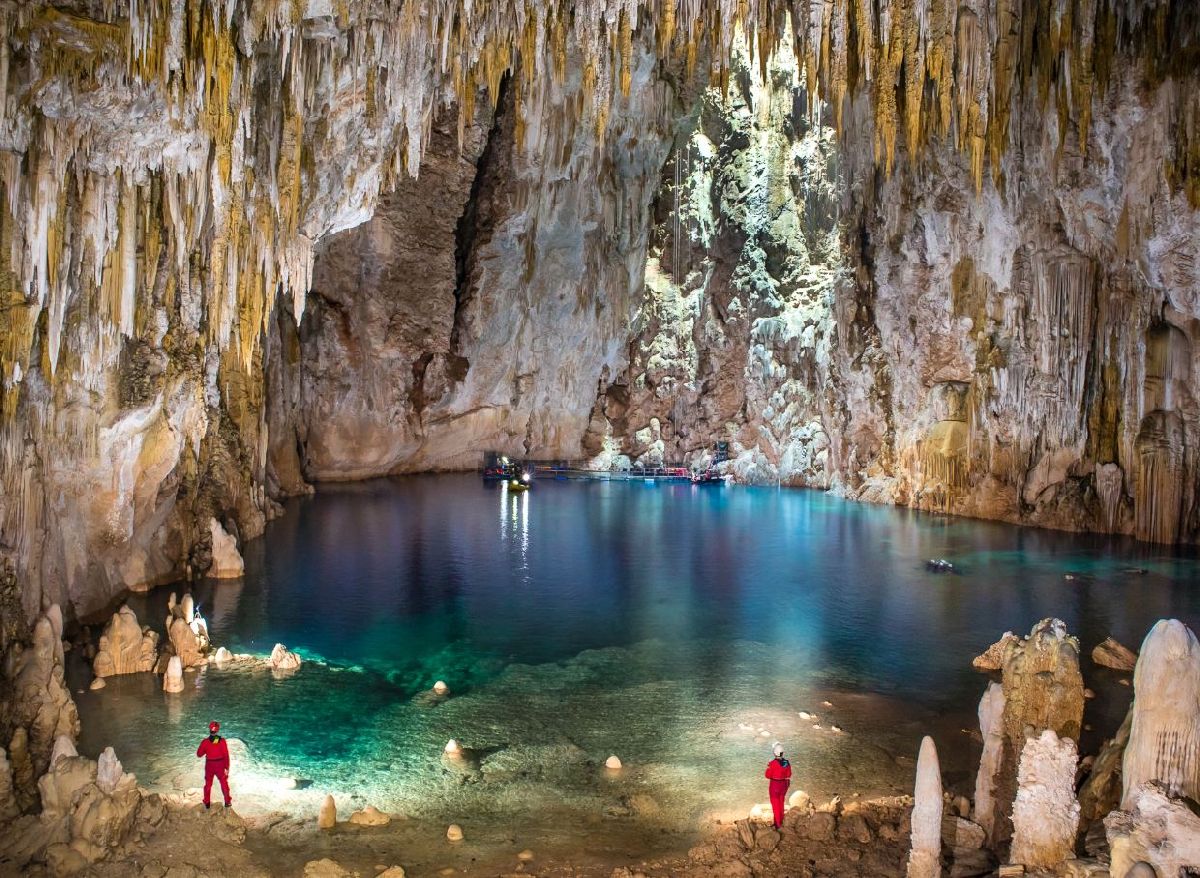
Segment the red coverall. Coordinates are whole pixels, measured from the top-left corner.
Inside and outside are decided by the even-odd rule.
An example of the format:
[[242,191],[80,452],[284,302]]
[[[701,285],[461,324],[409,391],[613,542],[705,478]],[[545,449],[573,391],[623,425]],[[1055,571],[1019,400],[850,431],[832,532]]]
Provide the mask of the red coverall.
[[228,779],[229,763],[229,754],[226,740],[219,735],[215,734],[202,740],[196,752],[197,757],[206,756],[205,769],[205,781],[203,793],[203,799],[205,806],[209,805],[212,784],[214,777],[219,781],[224,797],[225,806],[230,807],[231,799]]
[[785,801],[792,774],[790,764],[786,758],[780,756],[770,762],[765,770],[765,777],[769,779],[769,795],[772,807],[775,828],[779,828],[782,824],[785,810]]

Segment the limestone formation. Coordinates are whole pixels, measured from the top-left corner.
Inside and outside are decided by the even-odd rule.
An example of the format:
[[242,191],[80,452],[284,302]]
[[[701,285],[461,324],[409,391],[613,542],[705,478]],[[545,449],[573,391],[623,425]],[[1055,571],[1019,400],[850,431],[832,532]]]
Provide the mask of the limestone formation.
[[932,739],[926,736],[922,741],[917,762],[912,816],[911,845],[906,874],[908,878],[941,878],[941,861],[943,796],[941,776],[936,747]]
[[100,678],[117,675],[153,671],[157,660],[158,634],[139,625],[136,615],[127,605],[123,605],[113,616],[101,636],[98,651],[93,663],[93,672]]
[[178,655],[170,657],[163,681],[163,691],[169,693],[178,693],[184,691],[183,667]]
[[449,739],[444,748],[443,752],[450,756],[457,756],[462,754],[462,748],[456,739]]
[[1075,772],[1078,758],[1075,740],[1068,738],[1060,739],[1053,730],[1047,729],[1038,736],[1030,738],[1022,750],[1017,780],[1018,786],[1012,813],[1013,832],[1010,860],[1031,869],[1052,869],[1072,857],[1081,810],[1074,793]]
[[17,816],[21,812],[14,792],[12,767],[7,757],[7,752],[0,746],[0,824]]
[[1129,739],[1123,759],[1121,807],[1127,811],[1136,806],[1139,787],[1148,782],[1158,782],[1169,797],[1185,796],[1200,802],[1200,643],[1193,632],[1179,620],[1158,621],[1144,640],[1134,674],[1134,699]]
[[433,693],[439,696],[446,696],[449,692],[449,687],[444,681],[439,680],[433,685],[432,689]]
[[1122,763],[1130,734],[1133,716],[1132,705],[1115,736],[1104,743],[1079,791],[1081,818],[1085,825],[1101,819],[1120,806],[1122,795]]
[[232,535],[228,534],[219,522],[214,518],[209,520],[212,562],[206,573],[208,577],[216,579],[228,579],[241,577],[244,573],[244,565],[242,557],[237,548],[237,541]]
[[233,660],[234,656],[226,647],[222,646],[218,647],[213,657],[213,661],[219,665]]
[[1003,714],[1004,710],[1004,693],[1001,685],[993,682],[988,687],[978,706],[978,715],[983,747],[976,777],[974,800],[975,804],[975,820],[984,830],[989,840],[993,838],[995,830],[995,802],[996,775],[1000,768],[1004,744]]
[[623,767],[622,761],[615,754],[608,757],[605,762],[605,768],[612,770],[617,770]]
[[1137,654],[1121,644],[1110,636],[1092,650],[1092,660],[1096,664],[1116,670],[1123,671],[1133,671],[1137,660]]
[[1152,782],[1138,786],[1130,805],[1123,805],[1121,810],[1112,812],[1104,820],[1110,850],[1112,875],[1129,875],[1138,862],[1151,865],[1157,876],[1180,876],[1194,873],[1200,869],[1200,818],[1188,804],[1171,796],[1161,785]]
[[337,814],[335,801],[333,795],[326,795],[320,807],[317,821],[319,829],[331,829],[335,827],[337,822]]
[[391,817],[373,806],[367,806],[366,808],[354,812],[350,815],[349,822],[357,825],[372,826],[382,826],[391,823]]
[[1016,791],[1021,752],[1030,732],[1036,739],[1044,730],[1052,730],[1058,737],[1077,740],[1082,729],[1083,699],[1083,682],[1079,667],[1079,645],[1076,639],[1068,635],[1065,625],[1060,619],[1045,619],[1035,625],[1028,637],[1009,642],[1006,648],[1002,682],[1004,701],[1002,724],[1004,738],[999,769],[994,775],[993,831],[990,836],[994,844],[1002,843],[1012,836],[1009,816]]
[[1009,641],[1020,640],[1010,631],[1006,631],[999,640],[991,645],[981,654],[972,660],[972,665],[975,669],[985,671],[998,671],[1003,667],[1004,657]]
[[351,878],[358,873],[353,873],[328,857],[323,859],[310,861],[306,863],[302,874],[304,878]]
[[179,658],[184,668],[195,668],[205,664],[209,646],[206,627],[202,618],[195,615],[191,610],[190,595],[184,597],[184,602],[175,609],[174,614],[168,621],[168,635],[171,653]]
[[464,837],[463,831],[458,824],[451,824],[448,828],[446,834],[447,841],[455,842],[462,841]]
[[49,766],[51,751],[57,738],[64,736],[73,742],[79,737],[79,717],[64,679],[62,642],[56,632],[61,631],[62,619],[55,605],[40,617],[33,627],[31,645],[10,657],[11,700],[4,706],[6,719],[14,730],[9,752],[13,767],[17,800],[23,810],[31,806],[36,796],[35,781]]
[[283,644],[277,643],[273,648],[268,660],[272,669],[278,671],[291,671],[299,668],[301,664],[301,660],[299,656],[294,653],[289,651]]

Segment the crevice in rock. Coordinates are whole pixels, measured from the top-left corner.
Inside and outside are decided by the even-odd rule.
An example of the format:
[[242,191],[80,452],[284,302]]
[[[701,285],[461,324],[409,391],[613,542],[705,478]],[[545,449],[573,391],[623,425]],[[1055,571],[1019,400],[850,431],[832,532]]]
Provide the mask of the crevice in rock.
[[506,75],[501,80],[493,119],[484,148],[475,165],[476,170],[466,204],[455,228],[455,305],[451,338],[451,350],[458,350],[458,337],[463,312],[471,297],[470,278],[472,257],[481,238],[480,204],[486,201],[500,167],[498,159],[499,145],[504,135],[504,122],[509,109],[510,76]]

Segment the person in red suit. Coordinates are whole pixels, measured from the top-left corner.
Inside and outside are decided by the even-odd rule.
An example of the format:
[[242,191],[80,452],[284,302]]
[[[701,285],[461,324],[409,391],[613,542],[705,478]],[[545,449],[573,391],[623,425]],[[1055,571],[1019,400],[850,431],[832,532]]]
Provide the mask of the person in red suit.
[[230,762],[227,742],[219,733],[220,724],[213,720],[209,725],[209,736],[201,741],[196,753],[197,758],[205,756],[205,781],[203,793],[203,802],[206,809],[210,808],[210,796],[214,777],[219,781],[224,798],[225,808],[231,807],[231,798],[228,778]]
[[773,747],[774,758],[768,765],[765,772],[765,776],[769,781],[769,795],[773,813],[773,823],[776,830],[781,827],[785,810],[785,801],[790,782],[792,771],[789,761],[784,757],[782,743],[776,742]]

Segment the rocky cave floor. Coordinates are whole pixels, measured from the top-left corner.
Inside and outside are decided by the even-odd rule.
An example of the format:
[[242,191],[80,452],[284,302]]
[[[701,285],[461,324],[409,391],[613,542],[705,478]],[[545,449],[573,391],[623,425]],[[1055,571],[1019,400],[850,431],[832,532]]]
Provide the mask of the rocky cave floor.
[[[99,878],[140,875],[155,878],[198,878],[202,876],[304,876],[308,878],[348,878],[352,876],[536,876],[547,878],[629,878],[685,875],[700,878],[796,878],[904,875],[909,839],[910,797],[901,797],[843,804],[836,801],[816,807],[807,802],[789,810],[782,831],[776,832],[766,822],[749,820],[715,826],[685,855],[666,855],[639,860],[629,852],[653,850],[664,845],[636,826],[629,826],[624,850],[610,842],[585,851],[558,850],[552,826],[537,832],[533,838],[505,839],[502,829],[458,843],[445,842],[438,828],[405,819],[380,828],[341,823],[333,830],[319,831],[311,821],[276,814],[245,819],[234,810],[215,807],[210,811],[181,800],[164,800],[165,814],[157,827],[144,826],[137,842],[79,874]],[[983,850],[959,848],[947,874],[957,876],[989,874],[991,864]],[[33,878],[55,874],[47,867],[34,867],[22,873]],[[956,818],[946,817],[945,829],[953,834]],[[405,872],[388,871],[400,863]],[[481,850],[498,851],[488,858]]]

